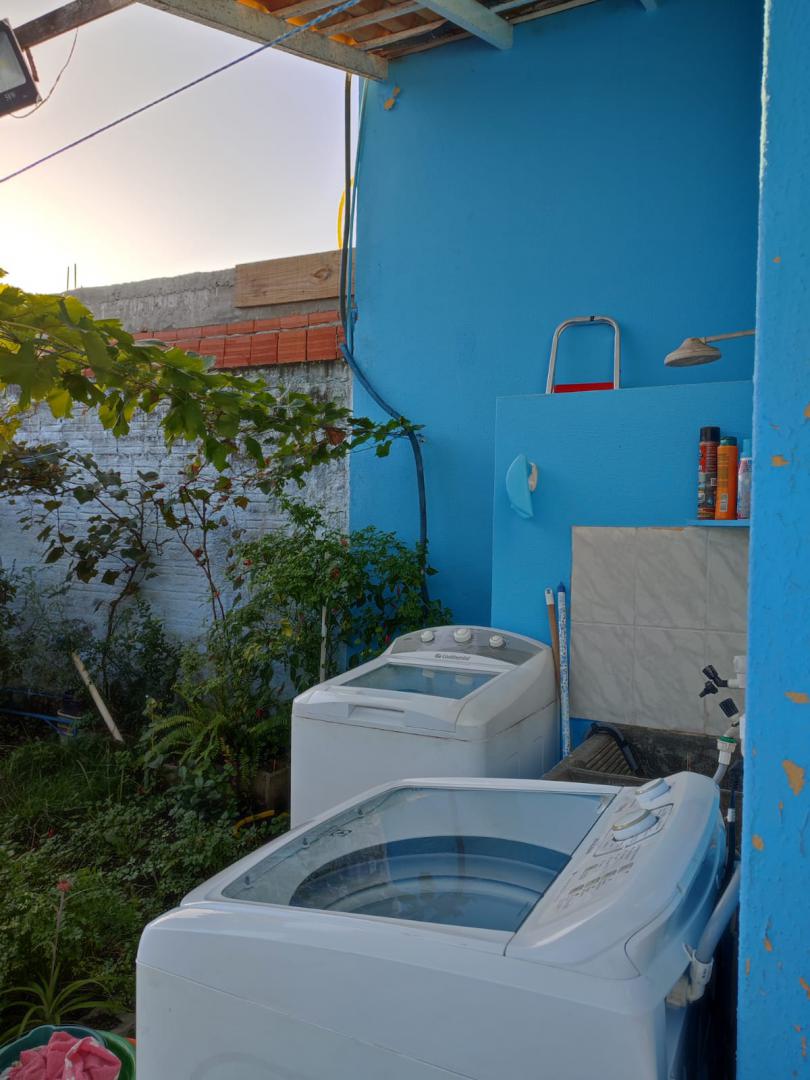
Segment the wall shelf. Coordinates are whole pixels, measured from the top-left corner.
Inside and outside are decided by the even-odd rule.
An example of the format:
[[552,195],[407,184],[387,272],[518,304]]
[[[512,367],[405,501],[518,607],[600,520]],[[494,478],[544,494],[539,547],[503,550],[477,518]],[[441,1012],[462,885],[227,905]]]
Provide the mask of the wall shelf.
[[750,519],[738,520],[709,520],[693,519],[687,521],[686,525],[690,527],[717,527],[748,528],[750,525]]

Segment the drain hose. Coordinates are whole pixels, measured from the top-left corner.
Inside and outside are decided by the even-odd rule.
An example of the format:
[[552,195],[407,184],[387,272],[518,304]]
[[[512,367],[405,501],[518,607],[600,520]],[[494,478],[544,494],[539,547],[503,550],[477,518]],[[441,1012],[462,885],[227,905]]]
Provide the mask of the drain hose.
[[720,898],[705,927],[694,953],[694,959],[701,964],[710,964],[717,946],[731,919],[738,905],[740,889],[740,865],[738,861],[727,885]]

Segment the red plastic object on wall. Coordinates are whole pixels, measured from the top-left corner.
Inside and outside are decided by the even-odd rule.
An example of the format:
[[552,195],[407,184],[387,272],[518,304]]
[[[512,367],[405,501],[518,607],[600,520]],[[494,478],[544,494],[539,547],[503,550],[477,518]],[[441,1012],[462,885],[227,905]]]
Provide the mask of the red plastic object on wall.
[[551,391],[554,393],[565,393],[585,391],[608,390],[614,389],[613,382],[593,382],[589,383],[556,384]]
[[[571,318],[564,321],[556,329],[553,336],[547,376],[546,394],[616,389],[620,387],[621,333],[618,323],[612,317],[601,315],[591,315]],[[610,326],[614,333],[613,368],[613,378],[611,382],[592,382],[555,385],[555,378],[557,351],[560,336],[569,327],[579,325],[592,325],[595,324],[605,324]]]

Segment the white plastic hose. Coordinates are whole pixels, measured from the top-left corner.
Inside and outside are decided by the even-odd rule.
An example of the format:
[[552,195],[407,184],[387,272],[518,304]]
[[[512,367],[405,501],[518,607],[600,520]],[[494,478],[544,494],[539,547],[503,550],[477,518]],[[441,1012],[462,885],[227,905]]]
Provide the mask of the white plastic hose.
[[738,861],[727,885],[707,922],[697,946],[694,950],[689,950],[690,962],[686,992],[686,1002],[693,1002],[701,999],[712,974],[714,952],[739,903],[740,883],[740,865]]
[[715,950],[737,907],[739,901],[741,869],[738,861],[731,877],[704,929],[694,953],[694,958],[700,963],[709,963],[714,955]]

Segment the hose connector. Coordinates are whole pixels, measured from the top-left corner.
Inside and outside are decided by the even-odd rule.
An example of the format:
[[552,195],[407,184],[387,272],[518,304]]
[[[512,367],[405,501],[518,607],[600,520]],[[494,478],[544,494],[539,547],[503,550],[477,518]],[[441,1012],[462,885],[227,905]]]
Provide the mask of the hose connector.
[[704,963],[697,958],[696,951],[685,946],[690,959],[690,963],[686,991],[686,998],[689,1004],[699,1000],[703,995],[712,975],[714,963],[713,958]]
[[717,738],[718,762],[718,767],[713,777],[713,781],[718,784],[722,781],[729,767],[737,745],[737,739],[733,736],[727,733]]

